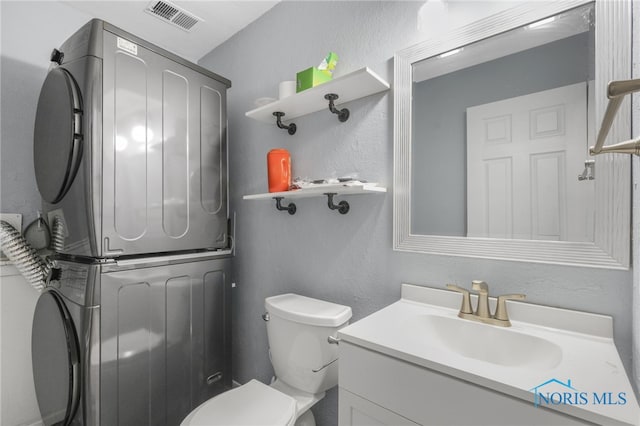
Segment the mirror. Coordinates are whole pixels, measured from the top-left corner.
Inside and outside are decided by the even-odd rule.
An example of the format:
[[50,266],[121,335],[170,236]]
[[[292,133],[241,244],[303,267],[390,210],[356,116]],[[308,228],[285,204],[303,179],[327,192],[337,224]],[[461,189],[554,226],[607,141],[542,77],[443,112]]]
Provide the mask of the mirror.
[[[604,1],[595,3],[579,1],[518,6],[397,53],[395,59],[395,111],[394,250],[627,269],[629,264],[630,160],[626,155],[595,159],[587,156],[606,101],[606,83],[615,76],[628,75],[630,58],[618,53],[626,50],[606,48],[612,40],[631,40],[620,33],[619,17],[626,6]],[[629,122],[616,122],[617,135],[630,135]],[[609,63],[617,64],[613,71],[602,65]]]

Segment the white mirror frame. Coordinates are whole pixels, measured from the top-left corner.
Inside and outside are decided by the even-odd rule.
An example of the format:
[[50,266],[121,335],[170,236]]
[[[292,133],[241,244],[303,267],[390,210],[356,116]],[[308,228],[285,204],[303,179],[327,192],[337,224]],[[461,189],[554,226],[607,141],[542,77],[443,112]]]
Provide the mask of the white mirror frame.
[[[394,169],[393,250],[444,255],[617,269],[628,269],[630,260],[631,206],[631,161],[629,155],[607,154],[596,156],[595,205],[595,243],[455,237],[411,234],[411,198],[412,64],[468,44],[517,28],[591,2],[582,0],[564,1],[522,4],[445,34],[441,38],[431,39],[400,51],[395,55],[394,74]],[[598,129],[607,103],[606,88],[609,81],[631,79],[631,1],[595,0],[596,48],[596,125]],[[625,99],[608,136],[608,143],[631,139],[631,112],[630,99]],[[585,160],[589,157],[585,148]]]

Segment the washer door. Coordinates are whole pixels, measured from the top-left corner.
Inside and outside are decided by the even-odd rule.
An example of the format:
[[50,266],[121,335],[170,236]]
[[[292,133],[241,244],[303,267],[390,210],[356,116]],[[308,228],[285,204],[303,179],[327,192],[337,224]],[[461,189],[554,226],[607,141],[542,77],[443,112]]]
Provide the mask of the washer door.
[[72,320],[62,298],[55,291],[47,290],[39,297],[34,314],[32,337],[32,358],[33,372],[37,399],[43,421],[46,426],[55,425],[68,425],[75,414],[78,407],[80,396],[80,371],[78,343]]
[[80,92],[75,81],[69,72],[63,68],[59,67],[49,71],[41,90],[37,108],[34,133],[34,162],[37,184],[42,197],[45,201],[54,204],[62,200],[71,185],[80,165],[82,150],[82,101]]

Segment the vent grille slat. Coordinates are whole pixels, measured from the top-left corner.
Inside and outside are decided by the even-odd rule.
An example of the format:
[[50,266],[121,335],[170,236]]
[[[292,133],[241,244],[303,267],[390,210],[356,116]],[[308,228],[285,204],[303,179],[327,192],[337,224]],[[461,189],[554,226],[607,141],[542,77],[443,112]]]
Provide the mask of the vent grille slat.
[[168,20],[172,19],[174,15],[176,15],[179,11],[175,8],[167,4],[162,1],[158,1],[152,8],[152,12]]
[[153,0],[144,11],[186,31],[189,31],[196,24],[203,20],[189,13],[178,6],[173,4],[166,0]]
[[181,12],[173,19],[173,23],[186,29],[191,29],[198,21],[197,19]]

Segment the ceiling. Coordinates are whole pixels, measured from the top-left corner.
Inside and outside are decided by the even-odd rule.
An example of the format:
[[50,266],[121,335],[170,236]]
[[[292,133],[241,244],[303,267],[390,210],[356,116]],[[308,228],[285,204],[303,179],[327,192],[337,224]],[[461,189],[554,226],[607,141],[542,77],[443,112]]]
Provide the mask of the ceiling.
[[227,1],[219,0],[197,1],[167,0],[204,21],[194,25],[188,32],[144,11],[149,6],[157,1],[135,1],[61,1],[66,5],[95,17],[102,19],[122,29],[191,61],[196,62],[214,48],[222,43],[276,5],[281,0],[267,1]]

